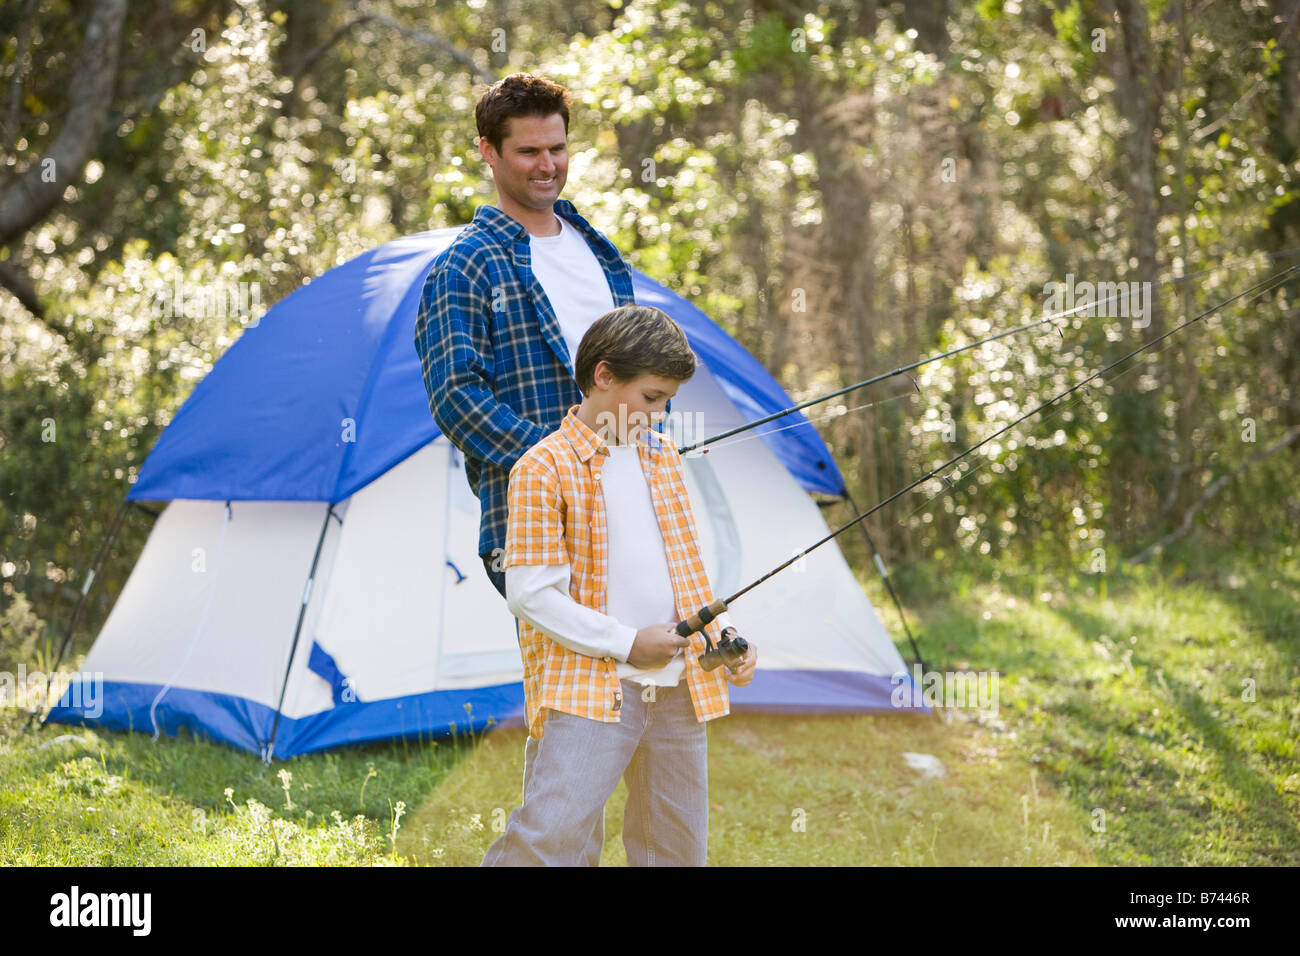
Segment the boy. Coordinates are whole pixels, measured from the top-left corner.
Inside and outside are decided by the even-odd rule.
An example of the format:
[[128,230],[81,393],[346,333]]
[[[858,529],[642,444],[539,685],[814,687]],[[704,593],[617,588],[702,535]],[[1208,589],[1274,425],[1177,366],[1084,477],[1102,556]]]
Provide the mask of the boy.
[[[680,327],[659,309],[631,305],[606,312],[586,331],[575,357],[575,376],[584,400],[570,407],[560,427],[529,449],[510,470],[505,564],[507,605],[520,621],[527,723],[538,749],[525,774],[523,805],[510,815],[505,832],[488,850],[482,865],[598,865],[605,803],[625,773],[629,791],[623,839],[631,865],[704,865],[707,846],[707,721],[729,713],[727,682],[741,686],[751,682],[758,652],[753,643],[734,674],[722,667],[707,672],[696,659],[706,649],[701,633],[683,640],[674,631],[677,622],[714,600],[700,557],[679,454],[669,438],[646,427],[694,371],[695,358]],[[729,622],[725,612],[707,626],[716,645]]]

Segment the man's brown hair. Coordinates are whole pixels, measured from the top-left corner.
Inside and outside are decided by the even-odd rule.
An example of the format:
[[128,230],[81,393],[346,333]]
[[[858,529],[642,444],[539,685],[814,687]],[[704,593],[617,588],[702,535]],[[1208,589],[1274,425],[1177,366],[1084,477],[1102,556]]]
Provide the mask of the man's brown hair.
[[509,119],[513,117],[536,116],[545,117],[558,113],[562,116],[567,137],[571,97],[566,88],[539,75],[519,72],[505,77],[489,87],[478,99],[475,109],[475,119],[479,137],[486,139],[499,154],[503,140],[509,133]]
[[584,334],[575,356],[575,378],[584,396],[594,388],[594,371],[600,361],[606,361],[617,382],[625,382],[647,373],[679,381],[689,380],[695,372],[696,360],[685,333],[673,319],[660,309],[646,306],[628,305],[611,310],[600,316]]

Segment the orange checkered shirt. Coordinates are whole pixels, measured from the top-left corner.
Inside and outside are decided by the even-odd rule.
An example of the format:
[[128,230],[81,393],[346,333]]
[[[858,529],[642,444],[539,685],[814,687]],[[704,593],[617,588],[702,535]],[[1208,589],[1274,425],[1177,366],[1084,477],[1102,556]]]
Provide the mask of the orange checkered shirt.
[[[576,415],[580,405],[571,405],[560,426],[523,454],[509,472],[508,517],[503,566],[569,564],[571,598],[581,605],[606,614],[608,529],[599,476],[610,453],[604,441]],[[531,737],[542,738],[547,708],[606,722],[619,722],[622,702],[621,685],[613,658],[596,658],[567,649],[520,618],[519,633],[523,663],[526,717]],[[715,600],[700,554],[677,446],[663,433],[643,431],[637,449],[663,538],[679,621]],[[696,658],[706,650],[702,633],[694,633],[685,654],[684,674],[699,722],[729,714],[727,686],[723,668],[705,671]],[[705,627],[717,645],[722,627],[716,619]]]

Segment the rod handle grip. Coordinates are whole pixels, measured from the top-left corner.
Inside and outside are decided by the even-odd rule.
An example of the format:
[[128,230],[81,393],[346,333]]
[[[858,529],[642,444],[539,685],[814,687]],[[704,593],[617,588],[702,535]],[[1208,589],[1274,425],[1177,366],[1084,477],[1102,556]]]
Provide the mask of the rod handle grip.
[[676,627],[676,631],[679,636],[688,637],[692,634],[703,629],[725,611],[727,606],[724,600],[720,598],[702,608],[690,617],[680,622]]

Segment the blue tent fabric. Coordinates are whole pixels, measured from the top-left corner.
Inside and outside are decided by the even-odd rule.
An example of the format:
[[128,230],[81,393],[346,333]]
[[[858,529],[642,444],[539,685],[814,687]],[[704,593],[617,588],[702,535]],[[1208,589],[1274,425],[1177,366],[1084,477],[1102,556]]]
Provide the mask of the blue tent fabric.
[[[413,343],[419,298],[430,265],[464,226],[401,237],[346,262],[285,297],[242,333],[183,404],[147,458],[127,497],[132,500],[279,500],[341,502],[437,437]],[[792,405],[781,386],[749,353],[694,305],[638,271],[633,270],[636,301],[663,309],[683,328],[695,352],[748,421]],[[762,438],[806,490],[839,496],[845,491],[844,481],[817,431],[798,413],[765,426]]]
[[346,703],[354,703],[359,700],[354,691],[348,695],[350,681],[341,671],[333,657],[324,650],[317,641],[312,642],[307,668],[331,684],[334,706]]

